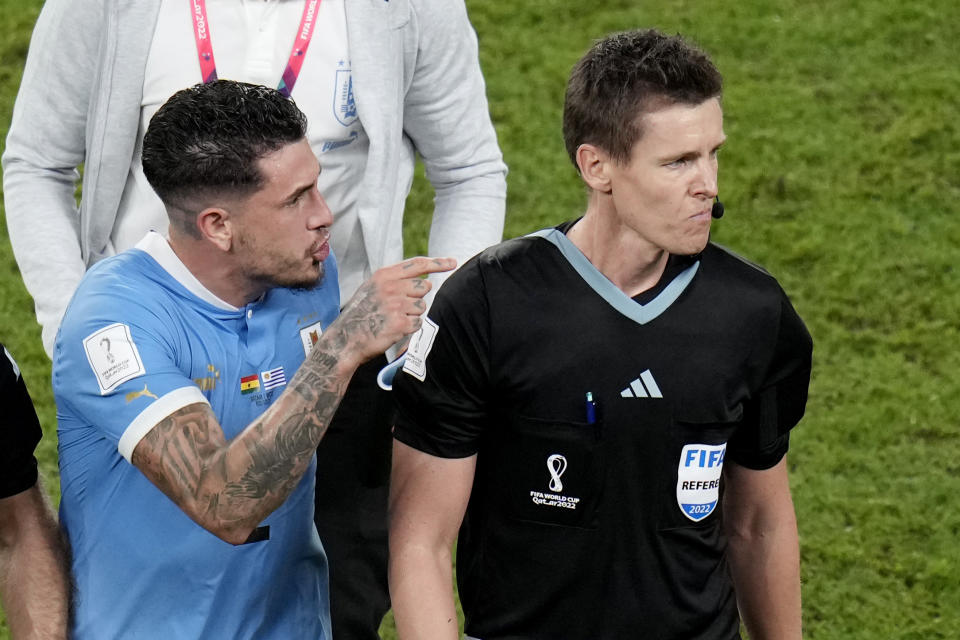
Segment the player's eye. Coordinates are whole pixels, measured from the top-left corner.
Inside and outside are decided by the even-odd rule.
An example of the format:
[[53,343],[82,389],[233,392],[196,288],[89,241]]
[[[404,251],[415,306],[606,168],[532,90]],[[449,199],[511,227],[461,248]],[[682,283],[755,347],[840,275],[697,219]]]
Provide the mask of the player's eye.
[[308,190],[305,190],[300,192],[290,200],[287,203],[288,206],[297,206],[303,201],[306,194]]

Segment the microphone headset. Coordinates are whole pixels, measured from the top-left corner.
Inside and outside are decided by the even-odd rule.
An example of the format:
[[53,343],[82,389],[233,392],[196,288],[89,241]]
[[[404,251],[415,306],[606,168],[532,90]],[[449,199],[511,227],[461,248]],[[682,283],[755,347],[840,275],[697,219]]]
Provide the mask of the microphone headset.
[[718,197],[715,197],[715,201],[712,207],[711,215],[715,219],[721,218],[724,214],[724,207],[723,203],[719,201]]

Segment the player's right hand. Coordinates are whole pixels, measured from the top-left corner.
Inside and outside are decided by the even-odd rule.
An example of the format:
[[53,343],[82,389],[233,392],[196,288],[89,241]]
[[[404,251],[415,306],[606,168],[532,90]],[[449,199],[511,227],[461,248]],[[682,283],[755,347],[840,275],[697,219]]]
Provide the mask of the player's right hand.
[[336,323],[347,339],[346,350],[355,355],[358,364],[384,352],[395,343],[418,330],[427,304],[423,299],[432,286],[423,276],[432,273],[450,271],[456,267],[456,260],[452,258],[415,257],[377,270],[370,279],[362,285],[344,308]]

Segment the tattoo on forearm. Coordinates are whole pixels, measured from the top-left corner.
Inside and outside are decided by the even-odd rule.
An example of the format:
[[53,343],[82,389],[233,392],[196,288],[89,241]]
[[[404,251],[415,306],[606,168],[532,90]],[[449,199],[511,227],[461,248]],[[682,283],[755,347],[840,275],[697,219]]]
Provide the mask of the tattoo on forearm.
[[[183,491],[195,494],[199,487],[202,470],[199,457],[206,450],[213,450],[216,446],[210,431],[209,418],[204,414],[210,411],[208,405],[194,404],[183,408],[163,420],[147,434],[135,450],[132,459],[133,463],[143,469],[145,465],[154,473],[150,476],[164,481],[160,488],[169,495],[173,492],[178,495]],[[153,456],[146,456],[148,451],[155,452]]]
[[208,404],[196,404],[185,407],[163,420],[146,435],[134,451],[133,461],[161,490],[189,512],[194,511],[206,521],[223,524],[240,522],[255,525],[284,501],[300,481],[338,405],[347,383],[337,371],[339,360],[328,343],[314,351],[291,380],[288,390],[252,425],[228,444]]
[[363,331],[374,337],[379,336],[386,323],[386,316],[380,308],[380,301],[376,294],[376,289],[373,283],[367,282],[359,289],[348,307],[348,311],[338,319],[344,336],[356,336],[358,331]]
[[[300,481],[341,399],[349,379],[342,369],[354,364],[358,344],[381,335],[388,323],[376,284],[368,282],[360,288],[345,311],[328,329],[280,396],[260,418],[228,443],[209,405],[200,403],[184,407],[162,421],[143,438],[134,451],[133,462],[165,493],[207,527],[210,523],[255,526],[286,499]],[[414,287],[421,290],[427,285],[419,279]],[[415,303],[417,309],[424,309],[425,303],[418,299]]]

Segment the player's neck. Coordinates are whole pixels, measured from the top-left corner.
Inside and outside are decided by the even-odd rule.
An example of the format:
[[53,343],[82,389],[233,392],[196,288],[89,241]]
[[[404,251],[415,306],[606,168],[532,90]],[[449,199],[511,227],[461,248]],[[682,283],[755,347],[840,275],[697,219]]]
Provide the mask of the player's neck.
[[262,287],[256,287],[241,276],[229,256],[210,247],[208,243],[179,235],[171,228],[170,245],[176,255],[193,276],[210,292],[225,302],[239,308],[260,297],[266,290]]
[[585,216],[568,231],[567,236],[602,274],[631,298],[655,286],[662,276],[669,256],[667,252],[646,240],[634,231],[624,226],[612,216],[606,215],[591,203]]

